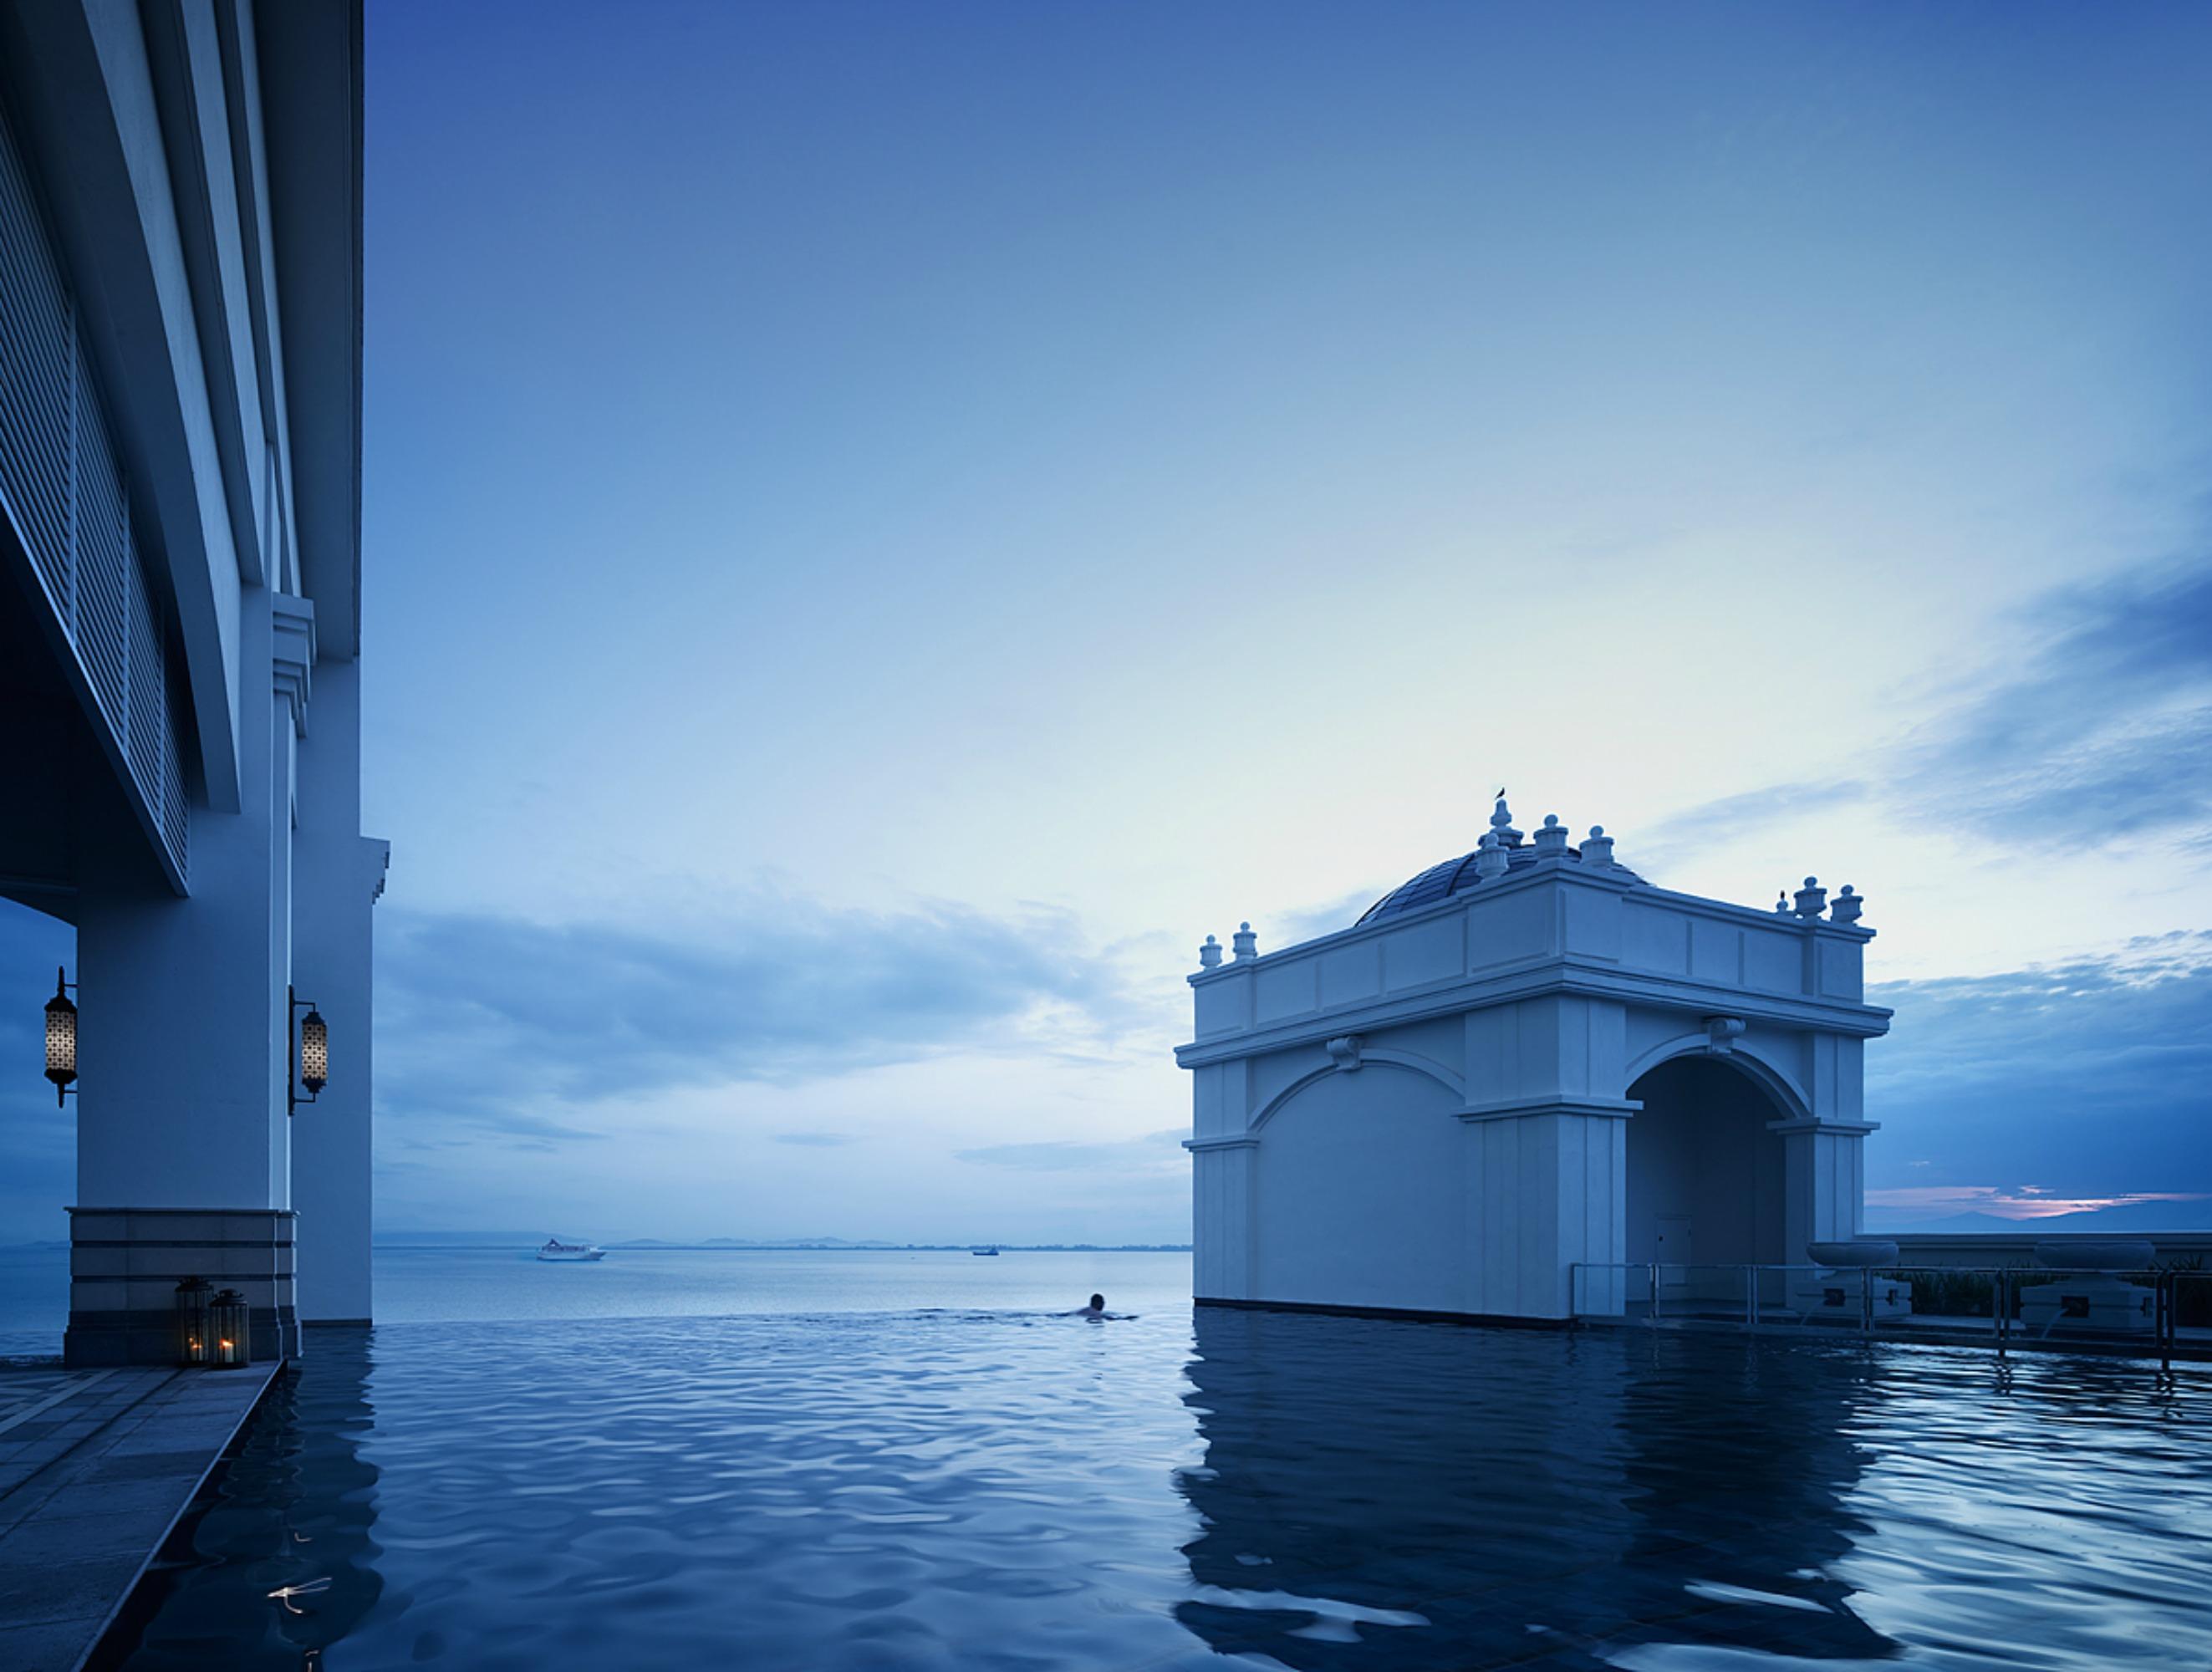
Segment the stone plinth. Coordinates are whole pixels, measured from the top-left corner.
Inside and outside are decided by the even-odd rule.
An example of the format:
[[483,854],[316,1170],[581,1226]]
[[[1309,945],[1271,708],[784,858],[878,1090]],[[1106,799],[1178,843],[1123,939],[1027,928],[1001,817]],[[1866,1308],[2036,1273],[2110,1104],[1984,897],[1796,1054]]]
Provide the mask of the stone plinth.
[[240,1291],[249,1309],[252,1358],[258,1365],[297,1356],[300,1344],[295,1286],[295,1213],[283,1208],[198,1210],[71,1207],[72,1247],[70,1318],[64,1340],[64,1363],[72,1367],[174,1364],[177,1356],[174,1289],[185,1277],[200,1276],[214,1286]]

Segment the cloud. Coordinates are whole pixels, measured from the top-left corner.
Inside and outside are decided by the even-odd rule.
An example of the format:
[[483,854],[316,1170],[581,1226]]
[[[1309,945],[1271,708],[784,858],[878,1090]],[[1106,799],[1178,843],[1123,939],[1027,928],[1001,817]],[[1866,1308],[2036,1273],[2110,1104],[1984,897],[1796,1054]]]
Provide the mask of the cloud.
[[[751,1081],[790,1085],[957,1050],[1109,1055],[1140,1012],[1112,960],[1089,956],[1066,918],[1038,909],[1009,920],[941,903],[890,913],[835,909],[803,897],[762,895],[650,929],[586,921],[552,925],[489,915],[413,913],[386,907],[380,921],[379,1061],[380,1107],[410,1124],[434,1118],[529,1146],[591,1137],[572,1112],[575,1107],[629,1098],[641,1104],[670,1089]],[[825,1134],[800,1134],[793,1142],[836,1141]]]
[[2191,851],[2212,851],[2212,563],[2146,565],[2099,582],[2048,591],[2012,617],[2012,638],[1981,668],[1931,694],[1935,716],[1870,752],[1851,777],[1832,783],[1776,783],[1693,806],[1637,833],[1632,861],[1648,875],[1692,845],[1723,830],[1741,838],[1804,814],[1871,799],[1922,820],[1934,817],[2004,831],[2008,846],[2073,847],[2087,825],[2118,836],[2172,837]]
[[67,925],[26,908],[0,900],[0,1243],[66,1238],[70,1231],[61,1205],[76,1201],[76,1100],[59,1107],[52,1085],[43,1079],[44,1004],[52,996],[55,966],[67,964],[75,975],[74,931]]
[[848,1135],[828,1132],[792,1132],[773,1134],[773,1141],[780,1144],[806,1147],[833,1147],[844,1146],[854,1140]]
[[2007,1174],[2065,1179],[2070,1198],[2212,1191],[2212,932],[2178,932],[2133,940],[2112,954],[1993,975],[1874,984],[1868,997],[1896,1011],[1891,1036],[1869,1046],[1866,1060],[1868,1111],[1885,1128],[1868,1152],[1877,1190],[1907,1186],[1905,1170],[1928,1162],[1942,1177],[1988,1178],[1998,1157]]
[[1866,1193],[1867,1205],[1876,1207],[1981,1213],[1998,1217],[2026,1220],[2146,1204],[2192,1202],[2212,1199],[2212,1192],[2124,1192],[2106,1196],[2060,1197],[2042,1186],[1947,1185],[1870,1189]]
[[2143,568],[2091,585],[2060,588],[2037,599],[2020,617],[2031,641],[1950,711],[1921,728],[1892,753],[1899,790],[1908,800],[1999,824],[2016,839],[2062,846],[2077,841],[2085,819],[2123,836],[2173,831],[2200,838],[2212,822],[2212,566],[2202,562]]
[[1639,830],[1636,834],[1634,859],[1641,874],[1650,874],[1649,867],[1663,868],[1670,858],[1711,838],[1717,829],[1737,831],[1774,825],[1797,817],[1864,800],[1869,787],[1859,779],[1827,782],[1792,782],[1769,786],[1698,804]]
[[1179,1128],[1154,1132],[1136,1139],[1093,1143],[1054,1140],[997,1145],[955,1152],[955,1159],[985,1165],[1044,1171],[1097,1171],[1122,1173],[1133,1170],[1152,1172],[1164,1164],[1180,1169],[1186,1162],[1180,1146],[1188,1130]]
[[[1270,931],[1270,940],[1261,947],[1262,953],[1334,933],[1352,927],[1382,895],[1371,888],[1344,895],[1321,903],[1272,915],[1265,927]],[[1228,936],[1221,937],[1226,958],[1231,945]]]

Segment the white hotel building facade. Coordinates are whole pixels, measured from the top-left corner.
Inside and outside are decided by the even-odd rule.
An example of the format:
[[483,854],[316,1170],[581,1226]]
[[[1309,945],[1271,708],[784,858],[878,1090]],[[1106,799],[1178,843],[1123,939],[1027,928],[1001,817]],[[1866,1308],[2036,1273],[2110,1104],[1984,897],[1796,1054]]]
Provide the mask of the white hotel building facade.
[[[371,921],[387,854],[360,825],[361,649],[362,21],[359,0],[0,0],[0,893],[76,927],[77,1152],[66,1358],[80,1365],[161,1361],[173,1354],[173,1292],[186,1275],[241,1291],[258,1359],[297,1352],[301,1323],[369,1318]],[[328,1085],[295,1110],[297,998],[328,1024]]]

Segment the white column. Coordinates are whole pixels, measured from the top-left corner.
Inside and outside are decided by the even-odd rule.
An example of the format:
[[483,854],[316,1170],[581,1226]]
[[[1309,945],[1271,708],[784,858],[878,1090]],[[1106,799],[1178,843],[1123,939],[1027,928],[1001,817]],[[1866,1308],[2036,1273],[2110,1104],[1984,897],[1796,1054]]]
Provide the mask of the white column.
[[373,1316],[371,1284],[372,1179],[373,903],[381,891],[389,845],[360,835],[360,679],[357,662],[323,661],[317,667],[314,710],[300,748],[298,812],[294,840],[293,979],[300,998],[318,1006],[330,1030],[330,1081],[314,1103],[301,1104],[292,1124],[292,1200],[298,1211],[298,1296],[302,1322],[368,1322]]
[[1193,1153],[1194,1298],[1202,1300],[1237,1300],[1252,1298],[1251,1252],[1255,1162],[1258,1140],[1249,1136],[1186,1140]]
[[241,1290],[252,1310],[257,1357],[295,1350],[289,1147],[285,1102],[293,751],[313,623],[256,589],[243,598],[241,655],[254,695],[241,719],[241,809],[234,816],[192,809],[187,897],[176,897],[132,851],[88,851],[77,909],[80,1054],[76,1207],[73,1207],[71,1316],[64,1352],[76,1364],[161,1361],[169,1355],[173,1285],[186,1274]]
[[[1480,1316],[1565,1319],[1574,1312],[1573,1268],[1579,1264],[1610,1267],[1625,1258],[1626,1128],[1633,1104],[1553,1100],[1518,1107],[1481,1106],[1467,1112],[1467,1310]],[[1586,1299],[1588,1310],[1618,1310],[1617,1279],[1608,1274]]]
[[1814,1242],[1850,1240],[1859,1233],[1863,1222],[1863,1143],[1866,1134],[1878,1128],[1874,1122],[1794,1120],[1771,1122],[1768,1129],[1780,1134],[1784,1150],[1784,1256],[1792,1262],[1806,1261],[1808,1245]]

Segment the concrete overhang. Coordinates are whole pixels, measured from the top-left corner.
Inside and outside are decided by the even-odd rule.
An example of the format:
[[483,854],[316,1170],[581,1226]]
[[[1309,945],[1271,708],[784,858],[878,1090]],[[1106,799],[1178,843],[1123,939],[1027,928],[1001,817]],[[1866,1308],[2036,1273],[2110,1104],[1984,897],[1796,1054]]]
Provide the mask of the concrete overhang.
[[358,654],[360,628],[363,269],[362,158],[362,9],[359,0],[288,0],[255,12],[279,313],[283,336],[298,555],[304,593],[315,603],[319,655],[349,660]]

